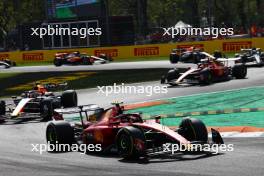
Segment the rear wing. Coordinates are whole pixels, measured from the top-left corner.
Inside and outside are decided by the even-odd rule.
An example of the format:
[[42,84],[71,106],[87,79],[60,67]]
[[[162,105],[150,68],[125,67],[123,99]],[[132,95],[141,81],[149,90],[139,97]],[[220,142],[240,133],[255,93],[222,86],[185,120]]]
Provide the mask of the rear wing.
[[[241,51],[253,51],[253,49],[245,49],[241,49]],[[259,48],[255,48],[254,50],[259,51],[257,50],[262,50]]]
[[90,111],[94,111],[102,109],[102,107],[101,109],[98,105],[94,104],[90,104],[88,105],[83,105],[75,107],[65,108],[56,109],[54,110],[56,113],[63,114],[71,114],[85,112]]
[[172,49],[172,52],[183,52],[187,50],[183,48],[175,48],[177,49]]

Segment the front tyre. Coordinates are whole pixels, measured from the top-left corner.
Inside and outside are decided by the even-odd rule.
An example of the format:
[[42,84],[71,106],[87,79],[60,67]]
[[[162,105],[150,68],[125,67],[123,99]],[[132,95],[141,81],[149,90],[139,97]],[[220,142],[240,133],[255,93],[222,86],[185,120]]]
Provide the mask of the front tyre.
[[208,142],[208,133],[207,129],[205,125],[202,121],[198,119],[192,118],[187,117],[182,120],[179,126],[179,128],[178,133],[188,140],[191,141],[197,141],[204,142],[204,143]]
[[5,115],[6,113],[6,105],[5,101],[0,101],[0,115]]
[[145,140],[143,132],[139,129],[134,127],[129,126],[131,127],[128,127],[120,129],[117,135],[116,142],[117,147],[119,155],[123,158],[126,159],[138,158],[144,155],[145,153]]
[[247,73],[247,67],[243,64],[236,64],[232,69],[232,76],[236,78],[237,79],[244,79],[246,77]]

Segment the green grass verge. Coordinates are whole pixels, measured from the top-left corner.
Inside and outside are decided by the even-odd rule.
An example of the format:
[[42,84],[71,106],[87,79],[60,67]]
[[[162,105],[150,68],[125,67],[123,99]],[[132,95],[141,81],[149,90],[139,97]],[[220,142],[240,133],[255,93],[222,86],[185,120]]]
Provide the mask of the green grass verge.
[[0,73],[0,91],[1,89],[0,96],[4,97],[12,95],[17,95],[26,90],[30,90],[34,85],[35,82],[64,82],[64,81],[68,82],[70,89],[79,89],[90,88],[98,86],[102,86],[124,83],[133,83],[151,81],[155,80],[159,80],[162,75],[167,72],[167,69],[132,69],[128,70],[113,70],[103,71],[105,70],[93,72],[89,71],[67,72],[40,72],[32,74],[33,73],[19,73],[15,74],[5,73]]

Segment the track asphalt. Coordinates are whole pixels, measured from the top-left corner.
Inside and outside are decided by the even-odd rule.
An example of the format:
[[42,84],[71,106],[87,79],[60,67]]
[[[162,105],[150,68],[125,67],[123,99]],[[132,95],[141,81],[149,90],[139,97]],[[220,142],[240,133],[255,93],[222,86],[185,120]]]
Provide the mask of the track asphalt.
[[[31,144],[45,144],[45,132],[46,122],[30,121],[18,124],[0,125],[0,176],[12,176],[45,175],[49,176],[74,175],[86,176],[89,175],[93,176],[112,175],[129,175],[158,176],[162,175],[201,176],[220,176],[224,175],[231,176],[264,176],[264,171],[263,167],[264,159],[264,151],[263,153],[264,142],[263,138],[223,138],[227,144],[234,144],[234,152],[224,152],[219,155],[205,156],[195,155],[187,156],[177,155],[174,157],[160,157],[151,159],[148,163],[141,161],[125,161],[115,156],[83,155],[75,152],[54,154],[45,152],[41,155],[39,153],[33,152]],[[112,94],[107,96],[103,94],[98,94],[98,88],[92,89],[78,90],[79,104],[87,104],[94,103],[104,107],[109,106],[111,101],[116,100],[124,101],[126,104],[130,104],[147,101],[154,101],[160,99],[191,95],[228,90],[256,86],[264,86],[264,81],[263,76],[264,72],[264,68],[249,68],[248,79],[238,80],[233,80],[226,82],[219,83],[208,86],[198,86],[170,87],[167,94],[157,94],[150,96],[143,94],[140,96],[133,94]],[[159,81],[136,84],[131,85],[155,86],[160,85]],[[160,63],[158,61],[155,66],[159,67]]]

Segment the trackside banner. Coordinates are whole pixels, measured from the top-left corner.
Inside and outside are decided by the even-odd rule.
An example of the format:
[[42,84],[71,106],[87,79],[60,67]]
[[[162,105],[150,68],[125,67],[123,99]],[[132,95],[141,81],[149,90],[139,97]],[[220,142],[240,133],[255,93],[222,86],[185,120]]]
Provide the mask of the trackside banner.
[[54,57],[56,53],[80,51],[89,55],[94,55],[98,56],[103,53],[115,58],[121,59],[125,58],[129,58],[133,61],[133,58],[148,57],[157,57],[161,56],[168,57],[172,49],[177,48],[187,48],[192,46],[203,49],[207,52],[212,53],[216,50],[221,51],[225,53],[232,53],[239,52],[241,48],[253,48],[251,47],[262,48],[264,51],[264,38],[250,38],[246,39],[239,39],[217,40],[208,41],[186,42],[163,44],[142,45],[126,46],[105,47],[97,48],[81,48],[53,50],[24,51],[4,52],[0,52],[0,60],[6,59],[10,59],[15,61],[19,63],[28,62],[46,62],[53,61]]

